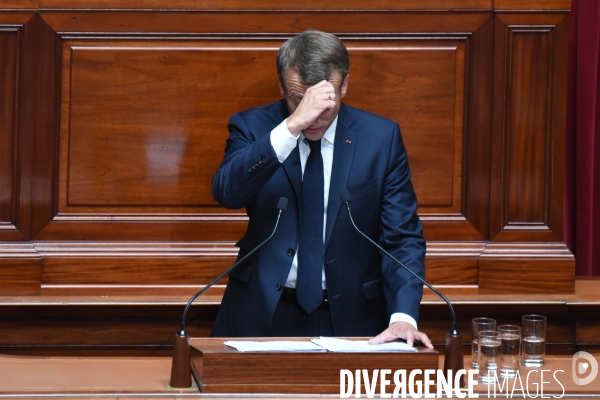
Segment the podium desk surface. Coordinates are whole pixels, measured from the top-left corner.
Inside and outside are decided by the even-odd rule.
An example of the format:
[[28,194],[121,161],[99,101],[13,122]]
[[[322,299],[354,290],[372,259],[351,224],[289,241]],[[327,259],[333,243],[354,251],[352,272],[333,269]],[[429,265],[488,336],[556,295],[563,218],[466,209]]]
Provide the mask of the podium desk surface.
[[[192,351],[191,355],[192,371],[202,393],[295,393],[300,394],[339,393],[341,370],[368,369],[366,370],[383,369],[396,370],[401,368],[409,372],[415,369],[438,369],[439,355],[437,351],[419,347],[417,352],[374,352],[370,353],[314,351],[290,352],[286,351],[264,352],[239,352],[223,344],[228,340],[241,340],[224,338],[209,338],[207,339],[191,339]],[[283,340],[308,341],[311,338],[247,338],[243,340],[272,341]]]

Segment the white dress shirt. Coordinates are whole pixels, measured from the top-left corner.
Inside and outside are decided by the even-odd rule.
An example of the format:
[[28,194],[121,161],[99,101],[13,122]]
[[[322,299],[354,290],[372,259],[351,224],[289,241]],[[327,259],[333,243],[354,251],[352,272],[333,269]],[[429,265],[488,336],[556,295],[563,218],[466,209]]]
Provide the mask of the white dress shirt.
[[[280,163],[284,162],[297,145],[299,149],[302,173],[303,174],[307,159],[310,152],[310,148],[302,132],[296,137],[290,133],[285,120],[271,131],[270,138],[271,144],[275,152]],[[338,118],[337,116],[327,130],[321,140],[321,151],[323,160],[324,180],[324,212],[323,241],[325,241],[325,230],[327,219],[327,210],[330,184],[333,160],[333,151]],[[296,250],[290,271],[285,285],[286,287],[295,288],[296,284],[298,264],[298,252]],[[390,319],[390,323],[401,321],[408,322],[417,329],[416,321],[410,315],[402,313],[393,313]],[[322,275],[322,288],[326,289],[326,283],[325,272],[323,268]]]

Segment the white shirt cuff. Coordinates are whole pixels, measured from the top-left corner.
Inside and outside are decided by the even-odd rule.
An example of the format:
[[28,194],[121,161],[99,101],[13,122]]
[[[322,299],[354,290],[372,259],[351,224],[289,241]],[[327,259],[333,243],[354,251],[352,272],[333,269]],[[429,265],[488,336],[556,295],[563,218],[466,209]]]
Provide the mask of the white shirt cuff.
[[284,162],[297,145],[298,138],[291,134],[287,128],[286,119],[270,132],[270,138],[271,144],[275,152],[280,163]]
[[418,330],[416,320],[410,316],[410,315],[402,313],[393,313],[391,316],[390,321],[390,325],[395,322],[406,322],[410,324],[417,330]]

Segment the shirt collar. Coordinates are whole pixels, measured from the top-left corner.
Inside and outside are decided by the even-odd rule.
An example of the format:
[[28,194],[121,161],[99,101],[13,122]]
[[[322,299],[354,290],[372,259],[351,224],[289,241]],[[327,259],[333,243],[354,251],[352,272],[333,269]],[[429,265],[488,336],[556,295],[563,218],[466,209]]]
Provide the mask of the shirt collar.
[[[335,138],[338,119],[339,115],[337,116],[336,116],[334,120],[330,126],[326,131],[323,137],[326,141],[333,145],[334,143]],[[300,134],[300,140],[304,141],[305,139],[304,135],[301,131]]]

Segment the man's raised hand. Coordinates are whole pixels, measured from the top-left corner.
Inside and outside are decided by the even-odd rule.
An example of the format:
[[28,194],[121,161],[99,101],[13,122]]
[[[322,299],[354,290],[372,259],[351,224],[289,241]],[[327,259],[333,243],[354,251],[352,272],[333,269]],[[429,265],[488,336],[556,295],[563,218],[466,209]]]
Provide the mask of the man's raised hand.
[[320,115],[332,112],[336,104],[336,91],[334,87],[329,81],[324,80],[307,89],[299,104],[287,120],[286,124],[289,131],[296,136],[301,131],[310,127],[318,121]]

